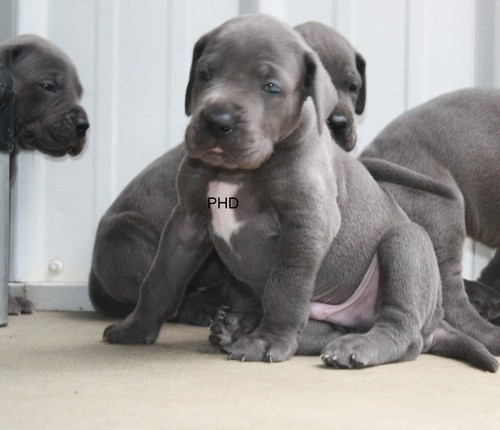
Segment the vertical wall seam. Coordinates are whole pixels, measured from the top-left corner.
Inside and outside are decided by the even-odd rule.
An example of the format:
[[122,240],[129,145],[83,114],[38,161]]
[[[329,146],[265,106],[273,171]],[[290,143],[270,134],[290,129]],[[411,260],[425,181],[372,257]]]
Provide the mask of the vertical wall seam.
[[110,187],[113,200],[118,191],[118,164],[119,130],[118,125],[119,115],[118,111],[119,107],[119,80],[120,76],[119,69],[120,42],[119,38],[120,32],[120,11],[119,0],[113,0],[112,17],[112,50],[111,54],[112,58],[111,103],[111,158],[110,162],[111,166],[111,183]]
[[410,0],[405,0],[405,30],[404,53],[404,82],[403,103],[404,111],[408,110],[409,106],[410,79],[410,28]]

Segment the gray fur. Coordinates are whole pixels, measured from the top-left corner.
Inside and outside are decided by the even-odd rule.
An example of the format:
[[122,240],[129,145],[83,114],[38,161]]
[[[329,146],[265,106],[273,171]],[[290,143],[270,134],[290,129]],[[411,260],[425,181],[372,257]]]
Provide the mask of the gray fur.
[[[24,35],[12,38],[0,43],[0,62],[9,72],[13,78],[15,98],[15,144],[11,162],[11,180],[13,180],[15,169],[14,157],[21,150],[37,150],[53,157],[60,157],[67,154],[75,156],[84,149],[86,133],[89,126],[86,111],[78,104],[83,91],[75,67],[67,55],[51,42],[36,35]],[[9,314],[31,313],[35,307],[32,302],[21,297],[14,297],[9,294]]]
[[[462,247],[466,236],[494,248],[500,248],[500,167],[500,89],[476,89],[456,91],[436,98],[405,113],[388,125],[364,151],[360,159],[370,168],[371,159],[384,159],[428,176],[455,190],[455,199],[445,201],[427,193],[415,191],[390,182],[383,183],[412,220],[425,228],[431,238],[438,259],[443,286],[443,304],[447,322],[483,343],[493,354],[500,355],[500,328],[488,323],[473,309],[466,295],[462,278]],[[479,308],[487,317],[498,315],[498,296],[493,289],[481,292],[481,285],[469,289],[473,303],[481,303]],[[479,280],[493,286],[498,285],[498,252]],[[384,180],[384,171],[375,168],[379,182]],[[484,299],[484,294],[490,294],[489,307]]]
[[[411,359],[426,351],[463,358],[484,369],[496,371],[498,363],[478,342],[446,326],[442,319],[439,273],[431,242],[423,229],[410,221],[388,192],[380,187],[361,164],[334,144],[324,123],[336,102],[335,90],[318,57],[290,27],[266,15],[250,15],[232,19],[201,38],[196,46],[186,98],[186,108],[193,116],[186,131],[187,156],[182,160],[177,177],[178,203],[163,230],[155,259],[142,284],[138,303],[131,316],[105,329],[104,339],[112,343],[150,343],[155,341],[165,318],[172,317],[181,303],[184,291],[192,275],[215,248],[230,272],[252,289],[262,300],[263,316],[257,328],[225,348],[233,359],[275,361],[284,361],[297,351],[301,334],[308,323],[310,299],[315,295],[328,292],[330,304],[342,303],[353,294],[376,254],[381,272],[376,320],[370,330],[331,338],[323,335],[323,362],[332,367],[360,367]],[[234,213],[239,226],[227,242],[217,228],[217,218],[221,213],[207,209],[207,193],[228,183],[241,204]],[[241,49],[242,39],[252,52],[259,52],[259,60],[241,67],[248,58]],[[280,93],[268,93],[268,82],[282,89]],[[468,354],[461,353],[463,345],[468,345]]]
[[[143,170],[121,193],[102,217],[96,235],[89,284],[89,295],[95,308],[106,315],[125,316],[131,312],[137,302],[140,285],[154,258],[164,223],[177,203],[177,194],[175,188],[175,178],[180,163],[185,153],[185,146],[181,144],[160,157]],[[326,57],[334,55],[335,60],[327,64],[328,73],[337,90],[339,101],[327,120],[332,134],[339,145],[347,149],[353,147],[356,139],[354,113],[363,113],[366,90],[365,62],[346,40],[334,30],[320,23],[308,22],[295,28],[313,49],[322,51]],[[219,259],[212,254],[191,282],[185,299],[177,317],[178,321],[204,325],[210,324],[218,308],[227,302],[225,291],[221,287],[227,280]],[[345,122],[345,127],[337,127],[332,120],[333,116]],[[203,38],[194,49],[192,57],[196,58],[203,43]],[[186,112],[190,109],[190,98],[186,97]],[[356,90],[352,90],[351,85],[356,85]],[[214,300],[208,299],[211,293]]]

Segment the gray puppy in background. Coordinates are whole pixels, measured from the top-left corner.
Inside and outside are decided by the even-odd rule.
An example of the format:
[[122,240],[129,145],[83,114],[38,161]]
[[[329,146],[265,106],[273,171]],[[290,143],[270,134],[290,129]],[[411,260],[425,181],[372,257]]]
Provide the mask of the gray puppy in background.
[[[22,150],[36,150],[53,157],[61,157],[67,154],[77,156],[83,149],[89,125],[86,112],[79,103],[83,91],[74,65],[66,54],[48,40],[34,35],[24,35],[12,38],[0,43],[0,62],[9,72],[13,78],[15,98],[15,145],[11,161],[11,180],[15,171],[14,156]],[[33,305],[29,300],[9,295],[9,314],[32,313]]]
[[[95,308],[105,315],[126,316],[133,310],[138,299],[140,285],[153,261],[163,225],[177,203],[175,180],[180,163],[186,153],[182,143],[154,161],[132,180],[116,199],[100,220],[95,240],[89,284],[89,296]],[[354,113],[361,114],[364,109],[366,97],[365,60],[341,35],[328,26],[313,21],[299,25],[296,29],[314,50],[324,53],[325,57],[333,60],[326,63],[330,77],[338,92],[339,101],[326,120],[337,143],[348,151],[354,147],[356,140]],[[227,301],[223,286],[227,278],[219,258],[213,253],[202,266],[191,282],[184,303],[176,316],[179,322],[209,326],[218,308]]]
[[[327,366],[353,368],[413,359],[423,351],[463,359],[489,371],[496,371],[498,363],[480,343],[449,326],[443,321],[439,273],[431,242],[423,229],[410,221],[388,193],[380,187],[361,164],[333,143],[325,123],[337,100],[334,87],[317,54],[287,25],[265,15],[246,15],[229,20],[196,42],[186,96],[186,114],[192,115],[185,139],[188,154],[179,167],[177,183],[179,201],[163,230],[155,259],[142,284],[138,303],[133,313],[123,321],[109,326],[104,333],[104,339],[112,343],[150,343],[155,341],[164,320],[175,314],[190,278],[214,248],[232,274],[251,288],[262,301],[263,315],[259,327],[225,348],[232,359],[245,360],[282,361],[294,354],[299,346],[299,337],[310,318],[325,321],[331,332],[321,335],[324,362]],[[235,209],[207,205],[211,198],[233,198],[240,202]],[[246,56],[243,46],[260,56]],[[354,332],[346,334],[335,326],[345,327]]]
[[20,150],[37,150],[53,157],[60,157],[68,154],[74,156],[78,155],[84,147],[86,133],[89,125],[86,113],[79,103],[83,91],[74,65],[66,54],[51,42],[36,35],[25,35],[12,38],[0,43],[0,61],[10,72],[14,81],[16,112],[15,124],[16,128],[16,153]]
[[317,53],[330,76],[338,94],[338,101],[334,109],[328,118],[327,122],[335,142],[345,150],[350,151],[354,148],[357,140],[354,113],[361,115],[365,109],[367,84],[366,77],[366,63],[364,59],[341,34],[326,25],[316,22],[308,22],[294,27],[313,50]]
[[[495,355],[500,355],[500,328],[486,321],[473,309],[467,297],[462,276],[462,254],[463,244],[466,236],[494,248],[500,248],[500,90],[475,88],[456,91],[436,98],[405,113],[388,125],[362,153],[360,159],[379,181],[385,181],[392,167],[383,165],[386,160],[429,176],[455,191],[455,198],[446,201],[428,193],[420,192],[388,182],[384,184],[412,220],[424,227],[432,239],[438,260],[443,286],[443,304],[446,320],[455,327],[483,343]],[[469,297],[486,318],[494,319],[500,316],[500,302],[498,290],[467,282]],[[499,250],[478,280],[497,288],[500,276]]]

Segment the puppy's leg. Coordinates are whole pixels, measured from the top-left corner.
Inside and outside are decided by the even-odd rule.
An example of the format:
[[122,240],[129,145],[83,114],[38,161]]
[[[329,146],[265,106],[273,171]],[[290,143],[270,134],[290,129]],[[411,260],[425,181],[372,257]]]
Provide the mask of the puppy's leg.
[[428,334],[433,329],[431,320],[440,316],[434,316],[438,304],[440,283],[437,264],[430,240],[424,231],[417,224],[405,223],[391,228],[384,236],[379,244],[377,253],[380,267],[380,283],[379,304],[375,324],[366,334],[349,334],[336,338],[327,345],[322,354],[322,359],[327,366],[338,368],[356,368],[413,359],[423,350],[423,333]]
[[425,342],[424,351],[434,354],[466,361],[479,368],[491,372],[496,372],[498,368],[498,362],[481,343],[469,336],[453,328],[445,321],[440,321],[439,325],[428,337]]
[[[461,266],[463,241],[466,235],[460,237],[450,232],[447,238],[435,243],[435,251],[438,258],[443,288],[443,306],[445,313],[445,320],[455,328],[465,333],[485,345],[490,352],[495,355],[500,355],[500,328],[485,320],[474,308],[467,296],[462,275],[462,264]],[[441,216],[445,219],[450,220],[444,211]],[[442,233],[443,237],[447,231],[446,227]],[[443,222],[439,225],[443,226]]]
[[108,326],[104,331],[103,338],[111,343],[153,343],[156,339],[165,318],[173,318],[181,302],[188,282],[199,267],[213,249],[209,237],[205,217],[197,212],[192,213],[177,206],[170,217],[163,230],[156,255],[152,265],[142,283],[138,303],[134,310],[125,320]]
[[124,317],[132,312],[137,302],[141,283],[148,271],[154,259],[158,244],[159,233],[155,232],[149,227],[149,223],[138,214],[133,212],[124,212],[117,215],[104,216],[99,225],[95,241],[91,273],[89,279],[89,297],[95,309],[105,315],[117,317]]
[[347,331],[341,327],[335,326],[329,323],[321,321],[309,320],[303,332],[299,335],[296,355],[320,355],[326,346],[341,336],[345,335]]
[[500,328],[483,319],[470,303],[466,293],[462,275],[462,259],[463,245],[466,235],[464,202],[460,198],[452,199],[446,199],[427,193],[422,195],[414,193],[392,184],[384,184],[412,220],[423,227],[432,239],[439,266],[442,284],[443,307],[446,321],[455,328],[467,334],[485,345],[492,354],[500,356]]
[[[256,311],[220,313],[218,318],[211,327],[210,343],[220,347],[224,351],[242,336],[251,333],[260,323],[262,316],[262,311],[254,310]],[[298,345],[296,355],[318,355],[322,352],[326,345],[334,339],[347,333],[345,329],[338,327],[326,322],[309,320],[306,326],[298,338]]]

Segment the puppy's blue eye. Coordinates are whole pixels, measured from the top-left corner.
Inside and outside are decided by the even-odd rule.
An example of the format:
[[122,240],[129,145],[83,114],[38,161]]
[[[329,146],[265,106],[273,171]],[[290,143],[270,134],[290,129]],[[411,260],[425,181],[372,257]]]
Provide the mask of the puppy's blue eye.
[[199,74],[200,79],[204,81],[208,81],[210,78],[210,76],[208,72],[206,71],[201,71]]
[[57,89],[56,88],[55,84],[51,83],[53,82],[46,81],[44,81],[40,83],[40,86],[45,90],[50,92],[55,93]]
[[351,84],[349,87],[349,91],[352,92],[353,92],[357,91],[357,87],[356,84]]
[[271,82],[272,83],[268,83],[264,86],[264,90],[271,93],[280,93],[281,91],[281,89],[275,84]]

